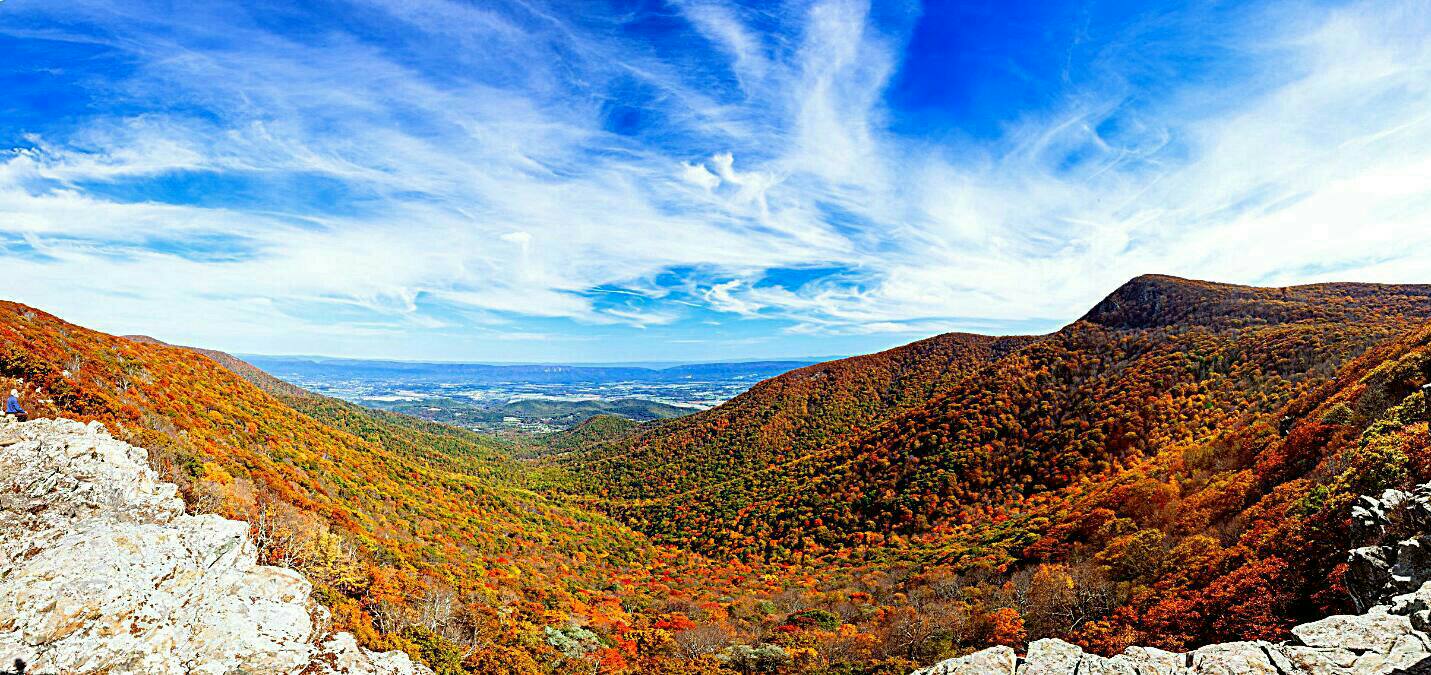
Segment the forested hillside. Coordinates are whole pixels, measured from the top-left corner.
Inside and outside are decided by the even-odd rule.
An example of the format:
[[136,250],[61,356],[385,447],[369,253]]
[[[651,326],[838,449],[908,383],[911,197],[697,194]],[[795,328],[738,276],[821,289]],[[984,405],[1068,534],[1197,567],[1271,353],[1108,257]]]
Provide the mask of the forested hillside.
[[[264,391],[275,396],[311,396],[312,394],[297,386],[282,380],[244,361],[224,352],[196,347],[184,346],[180,348],[201,354],[205,356]],[[144,335],[125,335],[126,339],[136,342],[164,346],[174,346],[152,337]]]
[[62,416],[103,422],[119,437],[151,449],[150,461],[166,480],[179,484],[191,511],[216,513],[251,522],[263,561],[300,570],[316,584],[316,597],[333,610],[338,627],[351,629],[366,646],[405,649],[442,672],[541,672],[560,667],[579,669],[625,659],[609,635],[636,622],[621,605],[644,606],[667,594],[642,584],[672,554],[652,549],[642,536],[603,517],[526,490],[526,473],[498,444],[461,430],[359,407],[280,386],[270,386],[281,398],[259,389],[202,353],[149,340],[117,338],[75,326],[26,306],[3,302],[0,306],[0,385],[19,388],[32,417]]
[[[800,457],[744,471],[726,462],[662,495],[673,469],[652,459],[671,454],[677,467],[688,460],[676,429],[647,431],[583,450],[567,464],[586,472],[593,502],[662,541],[714,554],[733,552],[828,571],[833,586],[858,584],[863,575],[895,570],[896,587],[916,608],[908,618],[927,649],[1063,635],[1103,652],[1138,643],[1178,647],[1244,637],[1278,638],[1287,625],[1346,605],[1335,581],[1348,498],[1426,478],[1426,429],[1405,412],[1422,405],[1413,383],[1425,381],[1425,322],[1431,314],[1431,287],[1338,284],[1267,290],[1144,276],[1119,289],[1080,321],[1053,335],[963,369],[928,400],[861,432],[796,441]],[[715,416],[734,430],[708,432],[697,453],[724,447],[733,453],[752,433],[737,416]],[[746,426],[757,427],[766,419],[759,407]],[[1373,383],[1363,376],[1376,371],[1395,374]],[[1365,404],[1335,403],[1359,395]],[[692,425],[692,417],[666,426]]]
[[945,334],[884,352],[804,367],[760,383],[746,393],[717,408],[660,425],[646,426],[610,445],[587,445],[581,453],[565,455],[560,462],[591,492],[616,498],[647,499],[679,494],[795,460],[839,438],[869,428],[895,413],[926,402],[931,395],[986,363],[1031,342],[1035,338]]
[[[993,517],[1004,508],[1174,446],[1206,438],[1216,429],[1255,420],[1332,375],[1345,360],[1431,315],[1431,288],[1336,284],[1285,289],[1259,289],[1145,276],[1117,290],[1080,321],[1047,338],[994,340],[948,335],[876,356],[833,363],[841,371],[811,395],[799,387],[829,371],[815,366],[774,380],[721,408],[585,450],[567,460],[566,466],[598,485],[591,492],[625,520],[665,540],[710,552],[743,551],[781,560],[910,537],[930,538]],[[955,341],[962,347],[929,360],[925,348]],[[888,368],[912,362],[923,366],[912,379]],[[897,402],[899,397],[918,403],[903,411]],[[881,383],[874,405],[869,382]]]

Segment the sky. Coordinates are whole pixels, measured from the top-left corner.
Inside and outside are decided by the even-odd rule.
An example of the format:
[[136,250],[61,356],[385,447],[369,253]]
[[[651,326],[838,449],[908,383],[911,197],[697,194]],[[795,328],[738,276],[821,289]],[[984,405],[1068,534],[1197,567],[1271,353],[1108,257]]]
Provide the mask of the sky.
[[822,0],[796,2],[367,0],[151,2],[144,0],[0,0],[0,295],[92,328],[238,352],[471,361],[694,361],[865,353],[943,332],[1044,333],[1072,321],[1127,279],[1146,272],[1266,286],[1324,281],[1431,282],[1431,17],[1423,2],[943,2]]

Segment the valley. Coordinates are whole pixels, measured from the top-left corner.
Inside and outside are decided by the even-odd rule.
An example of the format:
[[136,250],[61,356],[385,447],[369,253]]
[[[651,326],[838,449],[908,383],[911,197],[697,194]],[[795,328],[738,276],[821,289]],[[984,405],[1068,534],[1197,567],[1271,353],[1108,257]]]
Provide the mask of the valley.
[[497,365],[462,363],[417,363],[245,355],[246,361],[307,390],[375,408],[393,411],[487,433],[545,434],[566,429],[598,414],[614,415],[640,422],[673,418],[718,405],[742,393],[757,382],[806,365],[810,361],[768,361],[700,364],[621,365]]

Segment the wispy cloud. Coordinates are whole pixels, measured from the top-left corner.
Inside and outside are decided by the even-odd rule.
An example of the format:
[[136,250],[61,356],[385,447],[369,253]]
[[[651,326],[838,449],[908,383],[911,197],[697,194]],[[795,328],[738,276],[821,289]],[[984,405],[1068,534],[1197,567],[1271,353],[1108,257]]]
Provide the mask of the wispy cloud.
[[1427,281],[1431,240],[1431,20],[1415,2],[1366,2],[1314,10],[1273,4],[1247,10],[1218,46],[1244,65],[1233,81],[1163,86],[1155,99],[1138,82],[1137,33],[1109,45],[1095,72],[1069,72],[1055,103],[1008,118],[996,138],[902,127],[886,93],[905,62],[915,11],[880,17],[868,3],[842,0],[751,7],[712,0],[675,3],[663,33],[635,29],[646,17],[525,4],[481,6],[450,0],[352,4],[344,21],[263,3],[216,3],[175,11],[99,0],[56,5],[14,2],[0,6],[0,39],[107,54],[105,72],[67,74],[78,97],[59,121],[5,128],[18,147],[0,159],[0,250],[10,295],[97,325],[255,351],[466,355],[461,338],[493,330],[535,336],[628,326],[648,340],[690,339],[711,321],[776,320],[790,335],[917,334],[949,329],[1007,330],[1070,319],[1128,276],[1151,271],[1258,284],[1341,279]]

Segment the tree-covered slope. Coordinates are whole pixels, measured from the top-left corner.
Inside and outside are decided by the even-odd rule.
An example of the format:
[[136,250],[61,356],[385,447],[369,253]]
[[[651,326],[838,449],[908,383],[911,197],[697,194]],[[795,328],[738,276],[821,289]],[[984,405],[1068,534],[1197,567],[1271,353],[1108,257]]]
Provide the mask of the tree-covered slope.
[[947,580],[986,579],[970,585],[973,595],[998,596],[991,586],[1013,590],[1006,603],[1017,610],[1022,639],[1063,636],[1106,655],[1135,643],[1177,650],[1220,641],[1248,639],[1284,640],[1290,626],[1336,613],[1356,612],[1348,592],[1357,570],[1348,567],[1345,550],[1379,542],[1352,538],[1347,517],[1359,495],[1412,487],[1431,478],[1431,400],[1431,324],[1423,321],[1397,336],[1378,343],[1344,365],[1335,376],[1303,390],[1271,415],[1253,417],[1223,426],[1199,441],[1174,443],[1103,475],[1087,478],[1002,514],[1000,525],[979,524],[943,541],[942,555],[953,556],[964,542],[986,540],[995,526],[1009,534],[978,561],[950,564]]
[[598,444],[617,440],[635,432],[642,424],[629,418],[607,414],[597,414],[570,428],[541,437],[538,441],[525,444],[530,447],[518,452],[531,457],[539,457],[575,451]]
[[[151,449],[150,459],[163,478],[179,485],[189,508],[251,522],[263,561],[296,568],[316,583],[316,595],[334,611],[336,622],[370,646],[405,649],[431,660],[445,653],[480,659],[473,667],[537,671],[538,664],[567,658],[541,638],[543,627],[601,623],[602,612],[592,610],[609,598],[613,578],[640,578],[658,557],[641,536],[609,519],[528,490],[522,468],[492,442],[466,432],[307,394],[271,395],[201,352],[111,336],[66,323],[39,310],[0,302],[0,384],[19,388],[32,416],[103,421],[117,437]],[[623,596],[642,597],[639,587]]]
[[[1347,508],[1354,496],[1431,479],[1424,384],[1431,382],[1431,287],[1337,284],[1269,290],[1144,276],[1119,289],[1077,323],[971,369],[922,403],[864,431],[836,439],[800,457],[663,498],[623,499],[619,487],[594,492],[593,501],[660,539],[700,550],[745,553],[821,571],[828,591],[896,598],[882,615],[909,656],[958,653],[976,647],[1058,636],[1108,655],[1134,643],[1182,649],[1225,639],[1285,639],[1288,626],[1349,608],[1344,588]],[[597,448],[606,462],[623,456],[609,447]],[[641,468],[606,475],[643,475]]]
[[[758,396],[711,411],[699,445],[687,441],[693,417],[585,450],[568,463],[608,511],[665,541],[711,552],[745,551],[784,560],[912,537],[929,540],[995,516],[1004,509],[1182,444],[1201,440],[1224,428],[1258,419],[1329,378],[1343,362],[1431,315],[1431,287],[1333,284],[1280,289],[1264,289],[1143,276],[1117,290],[1080,321],[1046,338],[1020,340],[1014,349],[962,351],[957,366],[939,362],[944,374],[914,406],[868,425],[848,424],[846,433],[824,433],[838,422],[785,424],[794,431],[765,447],[751,442],[788,408],[755,406]],[[839,362],[860,372],[865,381],[892,381],[879,361]],[[772,448],[753,461],[732,461],[753,448]],[[843,388],[839,392],[860,400],[866,390]],[[854,404],[821,412],[862,409]],[[784,407],[791,397],[773,397]]]
[[[204,355],[264,391],[276,396],[309,396],[313,395],[302,388],[280,379],[240,359],[224,352],[197,347],[183,346],[181,348]],[[132,341],[163,346],[173,346],[150,336],[142,335],[126,335],[125,338]]]
[[582,452],[565,454],[557,461],[590,493],[622,499],[655,499],[680,494],[797,460],[842,437],[872,427],[896,413],[923,403],[935,392],[983,364],[1031,342],[1031,337],[996,337],[951,333],[930,338],[888,351],[808,366],[765,381],[722,406],[661,424],[646,425],[611,443],[586,445]]

